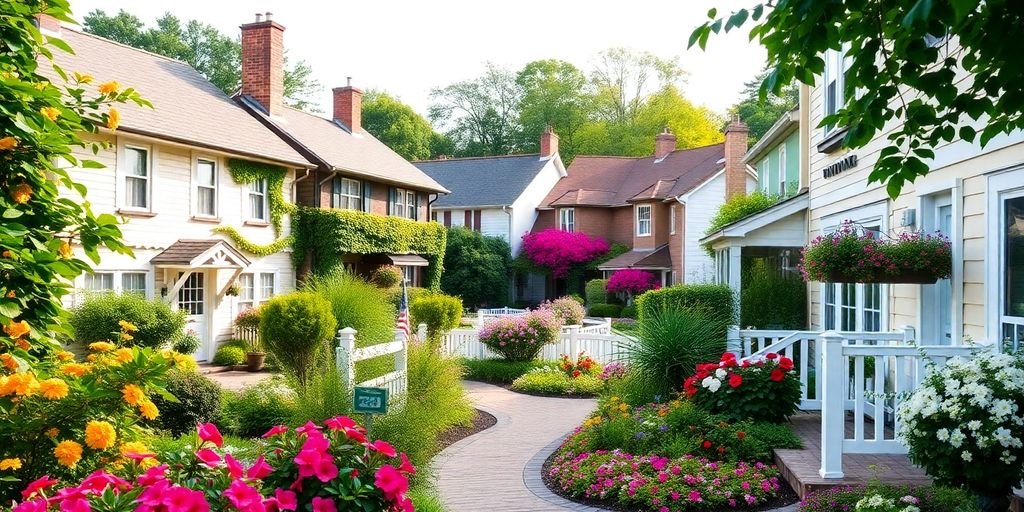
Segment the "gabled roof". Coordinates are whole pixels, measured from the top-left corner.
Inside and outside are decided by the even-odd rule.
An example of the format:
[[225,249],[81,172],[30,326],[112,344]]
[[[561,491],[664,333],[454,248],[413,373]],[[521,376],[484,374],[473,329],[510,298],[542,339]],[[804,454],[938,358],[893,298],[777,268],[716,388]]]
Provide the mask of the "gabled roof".
[[154,266],[183,266],[191,268],[202,268],[206,267],[215,268],[246,268],[252,263],[235,248],[222,239],[183,239],[177,241],[149,260]]
[[694,188],[723,168],[724,144],[716,144],[697,148],[674,151],[661,160],[656,160],[653,156],[643,157],[577,156],[567,170],[568,176],[559,181],[541,204],[541,208],[559,206],[626,206],[631,201],[678,196]]
[[464,158],[412,162],[417,167],[452,192],[448,195],[439,197],[431,206],[435,208],[452,208],[494,206],[510,206],[516,201],[538,174],[553,159],[547,158],[541,159],[538,154]]
[[354,133],[342,123],[285,106],[280,113],[270,115],[253,99],[243,96],[236,96],[237,100],[255,116],[262,120],[271,129],[292,140],[305,155],[312,160],[321,162],[335,171],[342,171],[355,175],[401,186],[434,192],[447,193],[447,189],[425,174],[365,130],[360,129]]
[[[130,103],[117,105],[122,117],[118,131],[144,135],[244,156],[249,156],[297,167],[314,167],[309,161],[236,104],[226,95],[186,63],[131,47],[63,26],[59,36],[73,48],[75,54],[54,50],[54,60],[68,73],[76,72],[92,75],[95,81],[85,88],[97,87],[99,83],[116,81],[123,87],[132,87],[154,105],[152,109]],[[62,81],[45,61],[38,69],[56,82]]]

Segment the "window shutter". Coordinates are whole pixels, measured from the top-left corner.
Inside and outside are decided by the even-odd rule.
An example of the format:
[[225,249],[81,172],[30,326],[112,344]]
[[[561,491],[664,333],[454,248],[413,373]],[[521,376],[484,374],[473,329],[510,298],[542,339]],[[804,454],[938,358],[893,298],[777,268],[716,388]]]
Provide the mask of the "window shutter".
[[450,228],[451,227],[452,217],[452,212],[449,210],[443,212],[443,223],[446,228]]
[[395,187],[389,187],[389,195],[387,213],[389,215],[394,215],[397,191]]
[[468,229],[473,229],[472,222],[473,218],[472,214],[472,210],[464,210],[464,226]]
[[372,194],[372,188],[371,183],[367,182],[362,183],[363,212],[371,212],[372,210],[371,200]]
[[482,210],[475,210],[474,215],[474,229],[479,232],[481,231],[482,215]]

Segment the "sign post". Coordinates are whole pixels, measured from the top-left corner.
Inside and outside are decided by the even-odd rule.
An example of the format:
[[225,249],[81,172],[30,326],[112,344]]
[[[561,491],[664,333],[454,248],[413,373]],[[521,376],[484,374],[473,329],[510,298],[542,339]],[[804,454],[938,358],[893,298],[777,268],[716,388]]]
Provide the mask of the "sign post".
[[354,387],[353,402],[353,409],[355,413],[363,413],[365,416],[365,420],[368,436],[372,427],[372,415],[377,414],[383,415],[387,413],[388,401],[388,390],[384,388],[360,387]]

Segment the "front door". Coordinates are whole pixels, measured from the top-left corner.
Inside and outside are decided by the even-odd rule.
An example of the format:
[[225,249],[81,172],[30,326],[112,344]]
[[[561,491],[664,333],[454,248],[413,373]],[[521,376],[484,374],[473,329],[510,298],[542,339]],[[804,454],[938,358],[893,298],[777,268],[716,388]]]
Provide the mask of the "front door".
[[205,271],[193,271],[188,276],[178,293],[177,302],[177,308],[186,312],[186,330],[194,331],[195,335],[200,339],[200,347],[194,355],[197,360],[208,360],[212,358],[206,315],[208,307],[207,300]]

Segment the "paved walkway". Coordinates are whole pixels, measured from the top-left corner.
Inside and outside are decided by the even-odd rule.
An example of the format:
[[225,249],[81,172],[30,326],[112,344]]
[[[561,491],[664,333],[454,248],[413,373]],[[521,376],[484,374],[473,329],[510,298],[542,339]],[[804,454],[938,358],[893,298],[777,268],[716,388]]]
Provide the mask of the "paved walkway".
[[259,383],[272,377],[273,373],[267,372],[227,371],[210,371],[208,368],[205,372],[202,366],[200,370],[209,378],[220,385],[223,389],[233,391],[238,391],[242,389]]

